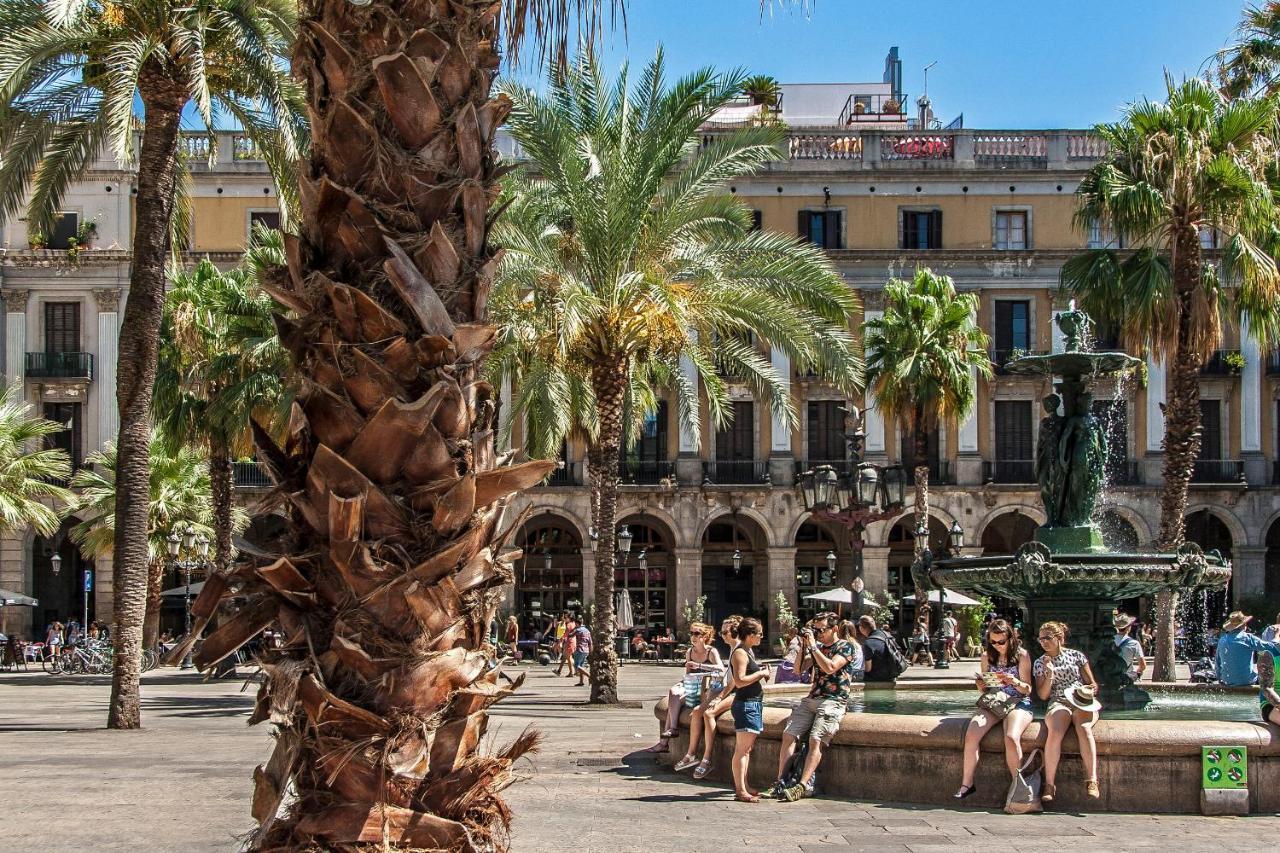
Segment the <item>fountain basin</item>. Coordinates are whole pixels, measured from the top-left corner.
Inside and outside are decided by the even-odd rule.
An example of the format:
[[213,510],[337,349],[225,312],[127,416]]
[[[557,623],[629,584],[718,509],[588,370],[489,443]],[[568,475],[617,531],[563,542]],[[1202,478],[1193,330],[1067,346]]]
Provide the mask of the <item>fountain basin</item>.
[[[1087,801],[1074,732],[1066,736],[1058,778],[1058,803],[1054,810],[1200,814],[1201,747],[1208,745],[1243,745],[1248,747],[1250,812],[1280,813],[1280,729],[1260,722],[1197,720],[1108,720],[1105,709],[1101,721],[1095,725],[1102,799]],[[824,758],[818,777],[818,791],[824,795],[879,802],[903,802],[952,806],[962,771],[962,743],[970,714],[847,713]],[[1001,808],[1010,781],[1003,762],[1003,732],[995,728],[984,737],[976,781],[979,791],[965,805]],[[764,788],[773,782],[787,707],[764,708],[764,731],[757,739],[751,762],[750,782]],[[718,721],[711,777],[727,783],[734,738],[731,718],[727,714]],[[1047,732],[1039,719],[1028,727],[1022,741],[1024,753],[1042,746]],[[800,698],[808,688],[766,687],[766,701]],[[671,755],[682,755],[687,747],[688,714],[684,710]],[[667,707],[665,698],[655,706],[655,716],[664,721]],[[911,692],[915,685],[902,685],[896,691]]]

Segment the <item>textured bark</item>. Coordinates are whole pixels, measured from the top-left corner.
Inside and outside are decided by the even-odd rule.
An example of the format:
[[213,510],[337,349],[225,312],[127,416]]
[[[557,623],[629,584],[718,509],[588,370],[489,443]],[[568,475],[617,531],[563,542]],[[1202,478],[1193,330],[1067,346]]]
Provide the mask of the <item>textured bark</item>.
[[208,463],[208,468],[210,475],[214,523],[214,571],[225,571],[230,565],[233,551],[232,536],[233,502],[233,483],[232,462],[228,448],[222,442],[213,442]]
[[491,97],[497,3],[445,2],[358,5],[342,0],[324,0],[308,7],[293,66],[307,84],[313,143],[301,180],[302,234],[286,238],[289,273],[276,281],[280,296],[299,316],[276,320],[302,384],[285,446],[256,429],[257,448],[290,512],[288,552],[269,564],[240,568],[212,578],[194,607],[198,634],[234,581],[246,601],[206,638],[194,660],[207,669],[274,622],[284,634],[284,647],[264,653],[265,678],[251,722],[272,721],[278,734],[272,757],[255,772],[252,849],[505,849],[509,813],[500,796],[516,759],[536,745],[529,733],[494,755],[478,752],[490,705],[515,689],[498,687],[486,630],[520,552],[498,553],[521,519],[504,517],[508,497],[542,480],[555,465],[547,461],[512,465],[493,451],[494,391],[479,375],[495,336],[484,309],[497,258],[485,238],[499,170],[490,153],[493,133],[511,105]]
[[[929,522],[929,480],[928,457],[928,437],[924,430],[925,420],[922,410],[917,408],[912,425],[914,445],[913,449],[914,477],[914,523],[911,535],[923,522],[928,530]],[[918,618],[921,613],[928,613],[932,612],[925,587],[919,583],[913,583]],[[922,555],[917,546],[914,552],[917,559]]]
[[593,524],[597,532],[592,630],[594,641],[589,659],[591,688],[590,702],[594,704],[615,704],[618,700],[617,681],[618,661],[614,645],[614,613],[616,527],[619,458],[624,429],[623,416],[628,370],[625,360],[610,364],[598,365],[592,372],[592,382],[599,418],[599,433],[588,454],[593,496]]
[[[1177,239],[1173,269],[1174,286],[1177,294],[1179,322],[1176,347],[1172,355],[1165,409],[1165,428],[1161,519],[1158,543],[1161,550],[1172,551],[1183,542],[1189,485],[1200,446],[1199,378],[1204,359],[1202,353],[1193,345],[1191,317],[1195,288],[1200,286],[1202,255],[1197,232],[1189,228]],[[1175,679],[1174,621],[1178,596],[1177,589],[1159,593],[1156,600],[1155,652],[1153,674],[1154,680],[1171,681]]]
[[165,288],[165,266],[178,170],[178,145],[182,107],[186,100],[185,86],[161,77],[155,69],[147,67],[138,84],[145,110],[139,164],[129,294],[120,330],[117,388],[119,423],[114,547],[113,638],[115,652],[108,727],[129,729],[141,727],[139,678],[150,564],[148,556],[150,416]]
[[143,648],[153,648],[158,644],[164,574],[164,562],[160,560],[154,560],[149,563],[146,590],[146,606],[143,625]]

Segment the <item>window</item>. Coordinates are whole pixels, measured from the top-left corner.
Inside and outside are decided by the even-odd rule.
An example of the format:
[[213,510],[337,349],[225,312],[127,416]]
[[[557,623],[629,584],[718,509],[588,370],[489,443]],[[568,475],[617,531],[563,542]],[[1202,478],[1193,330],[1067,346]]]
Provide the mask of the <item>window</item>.
[[63,449],[70,459],[73,471],[80,467],[83,458],[81,453],[82,441],[82,430],[81,403],[46,403],[43,407],[43,417],[62,426],[62,430],[46,436],[44,440],[45,449]]
[[1221,401],[1216,399],[1200,399],[1201,425],[1201,443],[1198,456],[1199,460],[1218,460],[1223,458],[1221,413]]
[[658,401],[657,409],[644,415],[638,440],[626,452],[620,473],[624,483],[657,484],[670,472],[667,464],[668,454],[668,406],[666,401]]
[[1202,249],[1214,249],[1218,248],[1218,232],[1210,226],[1200,226],[1198,230],[1199,241]]
[[750,230],[754,232],[762,230],[762,210],[752,210],[752,224]]
[[[930,468],[930,478],[935,482],[940,481],[940,457],[939,434],[937,429],[927,431],[925,436],[926,450],[925,464]],[[899,432],[899,457],[902,464],[909,471],[913,469],[916,464],[916,436],[903,426]]]
[[249,230],[251,234],[256,225],[260,224],[265,227],[278,230],[281,226],[281,219],[279,211],[276,210],[251,211],[249,215]]
[[1087,249],[1126,249],[1125,241],[1122,235],[1118,235],[1108,226],[1104,226],[1099,220],[1095,219],[1090,222],[1088,234]]
[[901,214],[902,219],[901,240],[900,248],[910,250],[942,249],[942,212],[938,210],[923,211],[913,210],[904,210]]
[[752,461],[755,454],[754,439],[754,405],[752,401],[735,401],[731,403],[733,411],[733,421],[727,428],[716,432],[716,461],[723,462]]
[[844,462],[847,457],[844,430],[844,403],[840,401],[808,401],[807,406],[807,451],[810,464]]
[[55,221],[53,228],[46,238],[46,249],[66,249],[70,247],[69,241],[78,236],[79,214],[74,212],[62,212]]
[[1032,424],[1032,403],[1028,400],[996,401],[994,405],[995,453],[993,481],[999,483],[1030,483],[1035,481]]
[[1028,214],[1024,211],[997,211],[995,215],[995,224],[994,247],[999,250],[1024,250],[1028,248]]
[[1030,351],[1031,347],[1030,306],[1029,300],[997,300],[995,304],[995,347],[1002,361],[1014,350]]
[[45,352],[51,355],[56,354],[77,352],[81,351],[80,338],[80,302],[49,302],[44,304],[45,312]]
[[843,211],[824,210],[820,211],[802,210],[799,214],[799,236],[826,249],[844,249],[843,234]]

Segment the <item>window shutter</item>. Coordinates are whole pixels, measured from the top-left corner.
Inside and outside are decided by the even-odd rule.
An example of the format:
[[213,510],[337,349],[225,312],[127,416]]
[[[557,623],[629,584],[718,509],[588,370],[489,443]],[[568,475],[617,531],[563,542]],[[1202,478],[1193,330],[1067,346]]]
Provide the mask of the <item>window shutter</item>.
[[1216,399],[1200,399],[1201,417],[1201,443],[1198,458],[1204,460],[1214,460],[1222,458],[1221,405],[1221,401]]
[[938,249],[942,248],[942,211],[933,211],[929,216],[929,225],[930,229],[929,236],[928,248],[933,249]]
[[1005,351],[1012,349],[1012,303],[1008,301],[996,301],[995,306],[995,349]]
[[45,353],[53,354],[80,351],[80,312],[81,306],[79,302],[45,302]]
[[810,238],[809,223],[810,212],[805,210],[798,211],[798,235],[807,242]]
[[751,231],[758,231],[762,230],[762,210],[752,210],[752,222]]
[[901,215],[900,248],[905,250],[913,247],[913,242],[912,238],[914,230],[913,226],[914,222],[914,214],[909,211],[904,211]]
[[826,211],[824,217],[824,247],[829,250],[842,248],[840,236],[841,216],[840,212],[830,211]]

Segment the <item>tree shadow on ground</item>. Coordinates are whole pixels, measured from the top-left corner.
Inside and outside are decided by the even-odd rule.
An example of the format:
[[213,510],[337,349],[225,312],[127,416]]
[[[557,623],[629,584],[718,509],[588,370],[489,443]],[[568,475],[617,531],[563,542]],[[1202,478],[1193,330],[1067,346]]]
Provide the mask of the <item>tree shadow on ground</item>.
[[249,695],[239,696],[204,696],[192,697],[168,696],[148,697],[144,695],[143,702],[143,712],[159,713],[165,716],[190,718],[247,716],[252,710],[254,703],[253,697]]

